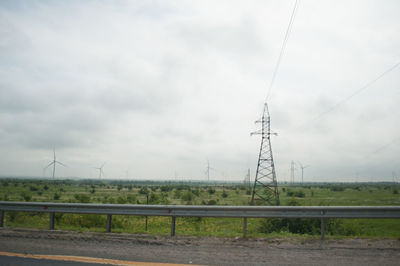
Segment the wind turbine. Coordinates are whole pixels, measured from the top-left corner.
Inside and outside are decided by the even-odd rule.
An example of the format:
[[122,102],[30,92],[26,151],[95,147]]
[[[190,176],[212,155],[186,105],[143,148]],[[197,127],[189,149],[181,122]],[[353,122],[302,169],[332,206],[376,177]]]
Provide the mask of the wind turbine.
[[67,167],[66,165],[56,160],[56,155],[55,148],[53,148],[53,156],[54,154],[53,160],[50,164],[45,167],[44,170],[45,170],[52,165],[53,165],[53,170],[52,177],[54,180],[55,174],[56,165],[57,163],[65,167]]
[[99,170],[99,179],[101,179],[103,172],[103,168],[106,163],[104,163],[99,167],[94,167],[94,168]]
[[210,168],[210,164],[208,160],[207,161],[207,167],[205,173],[206,173],[208,178],[208,183],[210,180],[210,170],[217,170],[211,167]]
[[298,163],[301,169],[302,173],[302,185],[304,181],[303,177],[304,179],[304,169],[308,167],[310,167],[310,165],[303,166],[301,163],[301,162],[298,161]]

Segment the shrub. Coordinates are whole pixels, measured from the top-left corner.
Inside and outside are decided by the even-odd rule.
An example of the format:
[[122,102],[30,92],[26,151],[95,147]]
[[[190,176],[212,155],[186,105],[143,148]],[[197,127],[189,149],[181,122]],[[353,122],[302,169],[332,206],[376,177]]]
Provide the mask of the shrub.
[[216,200],[212,199],[208,201],[207,205],[216,205],[217,204]]
[[331,185],[330,190],[336,192],[344,191],[344,187],[342,186],[332,186]]
[[38,191],[38,188],[35,186],[30,186],[30,191]]
[[147,187],[141,187],[140,191],[139,189],[139,194],[145,195],[148,194],[148,190]]
[[305,197],[305,193],[304,192],[300,190],[301,191],[295,191],[287,190],[287,196],[294,197],[298,197],[303,198]]
[[61,195],[57,193],[56,192],[53,196],[54,201],[55,200],[59,200],[61,197]]
[[194,189],[196,190],[192,190],[192,193],[196,196],[200,196],[200,190],[198,189]]
[[90,196],[89,196],[85,194],[75,194],[74,197],[76,200],[77,201],[80,203],[90,203]]
[[117,199],[117,203],[119,204],[123,204],[127,203],[127,199],[121,196],[120,195]]
[[222,194],[223,199],[224,198],[227,198],[228,196],[228,195],[225,190],[224,190]]
[[132,203],[130,204],[135,204],[136,202],[136,196],[131,194],[127,196],[127,202]]
[[165,185],[160,187],[161,192],[170,192],[168,191],[172,190],[172,187],[170,186]]
[[43,188],[44,190],[48,190],[49,189],[48,185],[44,185]]
[[214,194],[215,193],[215,189],[211,187],[209,188],[208,188],[207,192],[210,194]]
[[149,203],[151,204],[155,204],[159,203],[159,196],[156,194],[152,192],[153,193],[150,193],[149,199]]
[[189,191],[185,192],[182,196],[182,200],[187,201],[191,201],[193,199],[193,195],[192,192]]
[[393,194],[398,194],[399,193],[397,189],[394,189],[393,192]]
[[27,201],[27,202],[31,200],[32,196],[31,195],[24,192],[24,193],[21,194],[22,198],[26,201]]
[[315,219],[297,218],[293,219],[283,218],[273,218],[267,219],[262,220],[258,229],[259,232],[264,233],[280,232],[284,231],[297,234],[315,234],[320,233],[320,229],[321,223],[320,219]]
[[181,198],[181,193],[182,195],[181,190],[175,190],[174,193],[174,198],[179,199],[177,198]]

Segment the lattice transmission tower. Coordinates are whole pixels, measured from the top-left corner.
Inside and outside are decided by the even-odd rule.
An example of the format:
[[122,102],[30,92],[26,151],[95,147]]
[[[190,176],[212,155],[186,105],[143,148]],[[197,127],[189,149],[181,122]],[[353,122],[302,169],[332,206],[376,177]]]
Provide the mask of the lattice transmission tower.
[[256,174],[252,193],[251,204],[254,205],[262,204],[266,203],[272,205],[279,205],[279,194],[274,163],[271,145],[271,135],[278,135],[275,133],[271,133],[270,126],[270,117],[267,103],[265,103],[264,108],[262,119],[255,122],[257,123],[261,123],[261,129],[255,132],[251,133],[251,135],[261,135],[261,142],[259,154]]

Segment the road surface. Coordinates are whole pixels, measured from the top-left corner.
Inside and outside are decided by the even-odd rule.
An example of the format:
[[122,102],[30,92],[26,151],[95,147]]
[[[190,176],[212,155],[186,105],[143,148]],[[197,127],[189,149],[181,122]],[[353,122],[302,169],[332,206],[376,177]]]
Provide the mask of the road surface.
[[[400,240],[371,240],[359,239],[337,240],[327,240],[322,243],[318,240],[279,240],[228,238],[203,238],[179,236],[175,237],[166,237],[147,235],[139,235],[111,233],[84,233],[63,231],[0,228],[0,255],[3,260],[2,253],[12,253],[42,255],[75,256],[135,262],[143,262],[149,266],[148,262],[179,264],[218,265],[336,265],[399,265],[400,257]],[[17,261],[24,258],[13,258]],[[14,265],[25,265],[23,264],[10,264]]]

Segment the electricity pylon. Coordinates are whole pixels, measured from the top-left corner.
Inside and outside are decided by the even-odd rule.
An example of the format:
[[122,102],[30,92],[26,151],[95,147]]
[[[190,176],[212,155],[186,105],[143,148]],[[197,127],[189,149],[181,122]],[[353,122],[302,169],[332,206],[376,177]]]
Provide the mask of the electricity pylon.
[[255,122],[257,123],[261,123],[261,129],[255,132],[251,133],[252,136],[256,134],[261,135],[261,142],[258,161],[256,174],[253,189],[251,201],[252,205],[256,204],[256,201],[273,205],[279,205],[279,195],[277,182],[275,169],[270,139],[271,135],[278,135],[275,133],[271,133],[270,128],[270,117],[267,103],[265,103],[264,108],[262,119]]

